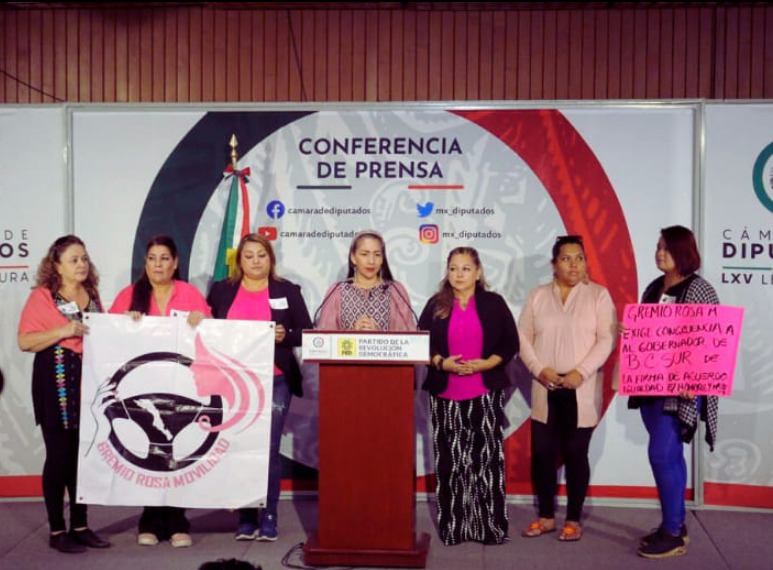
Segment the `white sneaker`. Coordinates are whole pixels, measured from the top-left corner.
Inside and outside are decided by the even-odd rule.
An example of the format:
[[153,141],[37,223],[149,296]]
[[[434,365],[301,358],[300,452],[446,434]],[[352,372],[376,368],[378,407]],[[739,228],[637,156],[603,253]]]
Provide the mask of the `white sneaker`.
[[159,541],[156,535],[152,533],[147,532],[143,533],[140,533],[137,538],[137,544],[141,546],[153,546],[158,545]]
[[192,539],[190,535],[186,533],[176,533],[171,536],[170,541],[172,547],[177,548],[183,548],[192,546]]

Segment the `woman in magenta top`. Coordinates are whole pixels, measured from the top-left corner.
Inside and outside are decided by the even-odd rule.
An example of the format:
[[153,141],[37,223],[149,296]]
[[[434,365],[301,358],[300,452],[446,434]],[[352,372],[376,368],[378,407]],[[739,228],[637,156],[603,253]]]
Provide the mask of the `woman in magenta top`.
[[281,489],[282,468],[280,447],[283,430],[293,395],[302,397],[302,374],[293,349],[301,345],[303,330],[312,328],[311,318],[301,292],[300,286],[278,275],[276,255],[270,241],[261,234],[248,234],[242,238],[236,252],[236,263],[231,277],[213,284],[207,298],[215,318],[264,321],[275,321],[274,377],[272,387],[272,410],[269,449],[269,463],[266,507],[259,518],[257,509],[253,507],[240,508],[235,540],[277,541],[278,537],[278,505]]
[[[116,298],[109,312],[117,314],[127,314],[134,319],[140,319],[142,315],[155,316],[170,316],[174,313],[187,314],[187,321],[192,326],[196,326],[204,317],[211,317],[211,311],[203,295],[193,286],[179,279],[177,249],[173,239],[165,235],[159,235],[149,241],[146,248],[145,269],[138,280],[121,291]],[[161,540],[169,540],[174,547],[186,547],[193,544],[189,533],[190,524],[185,515],[185,509],[177,507],[157,507],[145,507],[139,521],[138,544],[145,546],[154,546]]]
[[438,522],[440,537],[447,546],[473,540],[486,544],[501,544],[507,539],[508,521],[505,494],[503,435],[504,415],[504,390],[508,384],[505,368],[519,350],[518,335],[514,319],[504,299],[498,294],[488,291],[477,250],[469,247],[458,247],[450,252],[447,263],[447,272],[438,292],[427,302],[419,320],[419,328],[430,332],[431,362],[423,388],[429,392],[437,484]]

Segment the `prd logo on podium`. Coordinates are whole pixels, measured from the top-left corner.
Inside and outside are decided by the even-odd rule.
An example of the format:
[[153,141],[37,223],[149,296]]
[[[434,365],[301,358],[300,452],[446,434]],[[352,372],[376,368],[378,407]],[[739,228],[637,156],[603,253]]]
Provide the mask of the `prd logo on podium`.
[[355,357],[357,354],[357,340],[354,338],[340,338],[338,341],[338,356],[343,357]]

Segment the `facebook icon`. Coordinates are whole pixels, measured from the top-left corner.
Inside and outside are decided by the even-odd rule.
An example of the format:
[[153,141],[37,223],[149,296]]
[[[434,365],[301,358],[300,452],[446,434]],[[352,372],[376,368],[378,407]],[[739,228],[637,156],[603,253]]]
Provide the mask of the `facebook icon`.
[[271,219],[278,219],[282,217],[285,212],[285,206],[281,201],[275,200],[268,203],[266,208],[266,212]]

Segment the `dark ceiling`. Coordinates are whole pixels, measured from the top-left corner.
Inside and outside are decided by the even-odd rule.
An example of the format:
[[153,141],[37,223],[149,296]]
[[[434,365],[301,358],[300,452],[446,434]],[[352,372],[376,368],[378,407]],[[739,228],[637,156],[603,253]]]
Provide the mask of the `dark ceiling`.
[[468,11],[495,10],[499,11],[518,10],[600,10],[623,9],[654,9],[744,7],[767,6],[770,2],[44,2],[0,2],[0,9],[40,9],[109,8],[180,8],[203,7],[220,10],[398,10],[421,11]]

